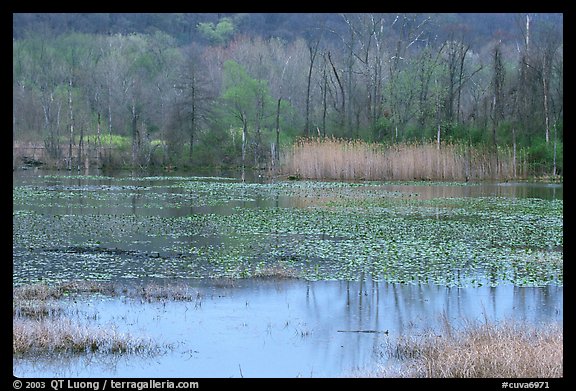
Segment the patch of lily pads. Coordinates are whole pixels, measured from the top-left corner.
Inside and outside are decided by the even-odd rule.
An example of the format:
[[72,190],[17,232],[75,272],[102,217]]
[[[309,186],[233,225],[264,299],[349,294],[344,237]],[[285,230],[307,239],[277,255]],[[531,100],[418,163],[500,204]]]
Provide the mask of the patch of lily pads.
[[[422,199],[412,194],[413,183],[407,184],[407,192],[402,192],[402,184],[394,183],[394,191],[383,182],[358,182],[281,181],[268,183],[248,183],[228,178],[177,177],[111,178],[85,177],[80,185],[71,185],[68,178],[53,176],[48,183],[30,183],[14,187],[13,239],[14,281],[20,283],[42,280],[59,281],[81,278],[103,280],[156,276],[166,278],[248,278],[275,267],[293,271],[290,276],[313,280],[357,280],[367,275],[376,280],[413,284],[426,283],[457,287],[508,284],[523,286],[563,285],[563,201],[536,198],[464,197]],[[464,186],[460,184],[430,183],[429,186]],[[180,211],[166,214],[166,209]]]

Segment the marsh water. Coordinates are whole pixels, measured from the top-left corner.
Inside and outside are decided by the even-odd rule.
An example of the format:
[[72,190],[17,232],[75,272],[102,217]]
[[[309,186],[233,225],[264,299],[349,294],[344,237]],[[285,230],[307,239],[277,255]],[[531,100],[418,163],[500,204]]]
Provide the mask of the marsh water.
[[512,183],[363,183],[270,181],[257,177],[244,183],[234,175],[145,175],[126,172],[88,175],[28,170],[13,173],[13,282],[14,286],[42,282],[49,284],[77,280],[101,281],[131,288],[149,282],[163,286],[184,286],[195,293],[195,300],[143,300],[133,296],[85,294],[59,300],[67,315],[79,322],[153,340],[160,348],[155,354],[55,353],[13,358],[13,374],[22,377],[315,377],[362,376],[390,362],[385,347],[398,336],[423,333],[431,329],[441,333],[446,322],[457,328],[471,322],[515,320],[540,325],[563,322],[563,233],[562,220],[563,186],[558,184]]

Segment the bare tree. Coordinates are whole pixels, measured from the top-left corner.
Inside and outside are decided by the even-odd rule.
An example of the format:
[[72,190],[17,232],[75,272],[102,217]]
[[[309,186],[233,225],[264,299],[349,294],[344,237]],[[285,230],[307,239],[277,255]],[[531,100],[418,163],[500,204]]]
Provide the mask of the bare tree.
[[499,170],[497,131],[499,125],[504,116],[504,85],[505,73],[502,58],[500,43],[497,43],[493,50],[493,62],[494,70],[493,68],[492,95],[492,139],[496,163],[496,172],[498,176]]
[[310,137],[310,110],[311,96],[312,74],[313,69],[315,60],[317,55],[320,43],[324,32],[324,28],[320,27],[320,32],[315,38],[311,38],[308,42],[309,60],[307,79],[306,101],[305,124],[305,128],[304,133],[305,137]]

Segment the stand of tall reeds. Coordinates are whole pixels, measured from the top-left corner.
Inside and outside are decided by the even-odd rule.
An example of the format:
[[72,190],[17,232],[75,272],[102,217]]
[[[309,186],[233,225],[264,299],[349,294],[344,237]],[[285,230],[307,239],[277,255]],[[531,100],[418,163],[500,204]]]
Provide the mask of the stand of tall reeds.
[[499,148],[496,153],[493,149],[481,149],[458,144],[442,144],[439,149],[436,143],[420,144],[401,143],[388,146],[357,140],[347,140],[331,138],[323,139],[302,139],[296,142],[289,151],[285,151],[283,158],[282,173],[308,179],[361,180],[452,180],[457,181],[468,180],[505,179],[520,177],[525,173],[524,162],[516,160],[516,169],[515,171],[513,153],[509,148]]
[[563,329],[561,323],[534,325],[518,322],[507,321],[498,323],[471,323],[459,330],[453,329],[448,323],[440,333],[430,331],[420,336],[403,335],[395,341],[390,341],[387,350],[388,357],[397,359],[405,365],[397,367],[383,368],[380,373],[376,372],[371,376],[394,377],[458,378],[554,378],[563,377]]

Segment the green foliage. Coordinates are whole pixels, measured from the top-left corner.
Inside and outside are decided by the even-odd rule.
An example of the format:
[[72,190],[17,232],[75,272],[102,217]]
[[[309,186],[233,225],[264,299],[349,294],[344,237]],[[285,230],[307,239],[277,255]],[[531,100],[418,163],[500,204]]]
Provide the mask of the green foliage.
[[[101,137],[102,144],[107,147],[111,146],[113,150],[114,149],[118,151],[123,152],[129,151],[131,144],[131,139],[126,136],[117,135],[113,134],[112,135],[108,134],[102,134]],[[87,137],[91,138],[91,142],[96,142],[96,136],[91,135]]]
[[217,123],[214,123],[209,130],[200,134],[198,142],[194,147],[194,157],[193,164],[199,166],[211,166],[213,167],[234,165],[239,163],[240,151],[238,139],[234,142],[231,132],[232,130],[221,126]]
[[222,96],[224,100],[229,102],[233,105],[251,104],[259,89],[261,82],[265,85],[265,82],[254,79],[250,76],[242,66],[235,61],[231,60],[227,60],[224,64],[223,72],[224,70],[224,91]]
[[[241,105],[247,108],[253,105],[259,104],[265,107],[270,110],[273,102],[269,92],[268,82],[265,80],[261,80],[253,78],[246,71],[243,66],[232,60],[227,60],[224,64],[224,91],[222,96],[224,100],[230,102],[234,105]],[[252,109],[256,110],[257,106]]]
[[377,122],[372,128],[372,141],[378,142],[382,141],[386,138],[389,133],[392,126],[392,123],[390,119],[386,117],[380,117]]
[[[240,127],[248,133],[239,135],[241,139],[246,136],[244,148],[247,144],[252,144],[252,152],[256,155],[255,159],[261,162],[264,147],[262,143],[270,140],[271,132],[265,133],[266,129],[271,130],[275,125],[276,103],[270,94],[267,80],[253,79],[241,65],[231,59],[224,63],[224,89],[221,98],[225,106],[223,113],[224,119],[228,118],[228,128]],[[281,111],[287,104],[281,105]]]
[[[306,81],[309,67],[307,42],[292,31],[273,39],[249,34],[257,30],[251,14],[218,18],[214,15],[200,15],[193,19],[192,29],[181,24],[190,18],[184,14],[173,15],[173,26],[165,15],[152,14],[141,17],[148,22],[145,30],[135,29],[133,33],[86,33],[79,29],[51,34],[37,28],[14,36],[13,44],[14,138],[42,144],[55,151],[63,150],[72,124],[76,133],[95,134],[98,125],[102,134],[139,135],[142,147],[135,155],[145,155],[149,138],[163,138],[172,161],[185,161],[191,138],[196,142],[209,137],[205,132],[216,132],[217,147],[199,144],[198,154],[206,147],[205,157],[220,156],[230,162],[235,161],[242,135],[233,134],[239,129],[245,131],[245,152],[258,164],[266,162],[269,143],[276,142],[277,101],[281,97],[280,122],[280,144],[285,148],[303,131],[306,108]],[[494,72],[491,43],[453,36],[430,40],[425,46],[402,41],[403,35],[397,44],[384,38],[398,33],[387,28],[395,23],[384,18],[375,36],[341,34],[343,42],[331,47],[329,35],[324,35],[320,45],[323,61],[317,60],[312,68],[309,118],[315,137],[317,128],[328,136],[385,143],[426,142],[435,140],[439,120],[442,142],[493,146],[492,128],[494,107],[492,103]],[[502,111],[496,134],[498,147],[509,148],[515,142],[518,151],[530,148],[525,156],[536,174],[551,171],[554,158],[553,141],[558,140],[556,163],[561,170],[563,133],[562,118],[562,44],[554,46],[540,37],[533,40],[534,52],[525,62],[531,66],[526,75],[522,68],[523,60],[510,43],[502,42],[502,65],[507,69],[501,87]],[[544,114],[542,75],[548,75],[550,143],[543,146]],[[425,36],[433,24],[446,19],[446,15],[430,16],[432,23],[414,24],[414,36]],[[342,25],[343,30],[363,27],[361,21],[378,20],[381,15],[360,15],[350,20],[358,25]],[[405,15],[396,22],[399,28],[408,28],[412,16]],[[471,44],[460,65],[452,57]],[[236,33],[241,33],[233,45],[225,46]],[[130,151],[129,147],[120,142],[119,151]],[[385,61],[381,53],[388,53],[392,56]],[[536,52],[549,57],[536,59]],[[535,19],[533,31],[537,31],[539,22]],[[285,20],[279,13],[274,20]],[[183,44],[182,40],[187,34],[189,41]]]
[[[526,148],[528,157],[529,165],[536,175],[540,175],[551,174],[553,170],[554,154],[554,141],[546,142],[543,138],[537,140]],[[561,141],[557,143],[556,150],[556,156],[557,174],[561,174],[563,171],[563,144]]]
[[487,142],[487,133],[484,129],[477,127],[473,126],[469,126],[471,127],[468,127],[468,134],[469,142],[473,145],[479,145]]
[[223,18],[215,25],[211,22],[203,22],[198,24],[197,28],[200,33],[208,39],[211,43],[218,44],[223,44],[227,42],[232,36],[234,32],[234,26],[233,21],[228,17]]

